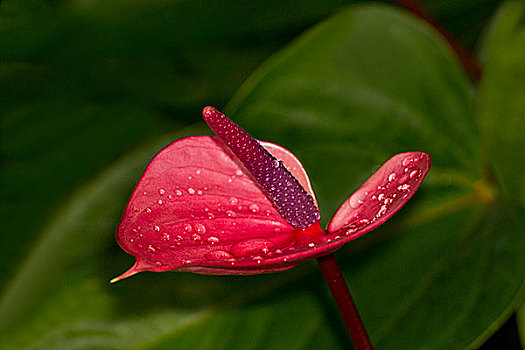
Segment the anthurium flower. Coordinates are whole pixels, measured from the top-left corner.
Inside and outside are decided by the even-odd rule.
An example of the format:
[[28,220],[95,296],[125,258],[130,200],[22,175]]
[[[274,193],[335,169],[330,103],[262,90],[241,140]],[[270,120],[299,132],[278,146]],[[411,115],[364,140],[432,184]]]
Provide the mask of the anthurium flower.
[[289,151],[279,145],[256,140],[213,107],[206,107],[203,111],[204,119],[218,136],[194,136],[177,140],[158,153],[150,163],[138,183],[128,203],[117,231],[117,241],[125,251],[135,256],[136,262],[132,268],[112,281],[116,281],[142,271],[160,271],[175,270],[209,274],[248,274],[276,272],[289,269],[309,259],[326,255],[384,223],[412,197],[430,168],[430,156],[423,152],[408,152],[395,155],[381,167],[351,196],[339,208],[324,231],[319,224],[320,216],[316,200],[307,173],[297,158]]

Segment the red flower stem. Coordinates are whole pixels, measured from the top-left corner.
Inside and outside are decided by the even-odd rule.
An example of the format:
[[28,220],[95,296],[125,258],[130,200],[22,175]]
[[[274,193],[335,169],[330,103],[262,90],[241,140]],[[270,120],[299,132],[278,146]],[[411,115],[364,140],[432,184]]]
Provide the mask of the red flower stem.
[[342,317],[356,350],[372,350],[373,348],[367,333],[345,281],[334,255],[331,254],[317,259],[319,265]]
[[439,22],[431,15],[415,0],[392,0],[393,2],[406,9],[435,28],[445,39],[449,44],[464,67],[466,71],[471,78],[473,82],[478,82],[481,76],[482,69],[467,49],[458,41],[454,37],[451,33],[441,26]]

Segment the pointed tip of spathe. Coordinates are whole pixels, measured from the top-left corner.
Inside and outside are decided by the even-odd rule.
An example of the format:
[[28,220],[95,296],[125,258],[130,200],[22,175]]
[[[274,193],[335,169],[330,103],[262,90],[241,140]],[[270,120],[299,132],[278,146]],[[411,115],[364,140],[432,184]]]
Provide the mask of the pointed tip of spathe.
[[141,270],[139,269],[137,264],[135,264],[135,265],[125,272],[118,276],[114,278],[109,281],[110,284],[113,284],[121,280],[132,276],[140,272]]

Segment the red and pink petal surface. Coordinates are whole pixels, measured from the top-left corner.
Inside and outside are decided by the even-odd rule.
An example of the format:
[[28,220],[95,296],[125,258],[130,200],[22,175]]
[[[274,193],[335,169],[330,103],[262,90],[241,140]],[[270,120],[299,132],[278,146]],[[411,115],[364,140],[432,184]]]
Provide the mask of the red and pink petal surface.
[[[250,174],[219,138],[207,136],[194,136],[175,141],[154,157],[139,181],[129,201],[117,231],[117,240],[123,249],[137,258],[133,268],[111,281],[116,281],[142,271],[160,271],[175,270],[211,274],[248,274],[276,272],[291,268],[308,259],[326,255],[383,223],[405,204],[420,185],[430,166],[430,157],[424,152],[411,152],[396,155],[388,161],[343,204],[331,221],[326,232],[316,223],[305,229],[293,227],[284,219]],[[315,201],[309,179],[302,165],[291,152],[275,144],[260,142],[264,147],[286,167]]]

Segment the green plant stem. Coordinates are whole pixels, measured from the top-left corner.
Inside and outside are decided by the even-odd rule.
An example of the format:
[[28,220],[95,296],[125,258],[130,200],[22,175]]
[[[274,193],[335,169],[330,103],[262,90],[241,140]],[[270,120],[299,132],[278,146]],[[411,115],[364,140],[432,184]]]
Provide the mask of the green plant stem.
[[373,348],[363,323],[358,312],[337,262],[333,254],[328,255],[317,259],[322,272],[345,324],[356,350],[371,350]]

